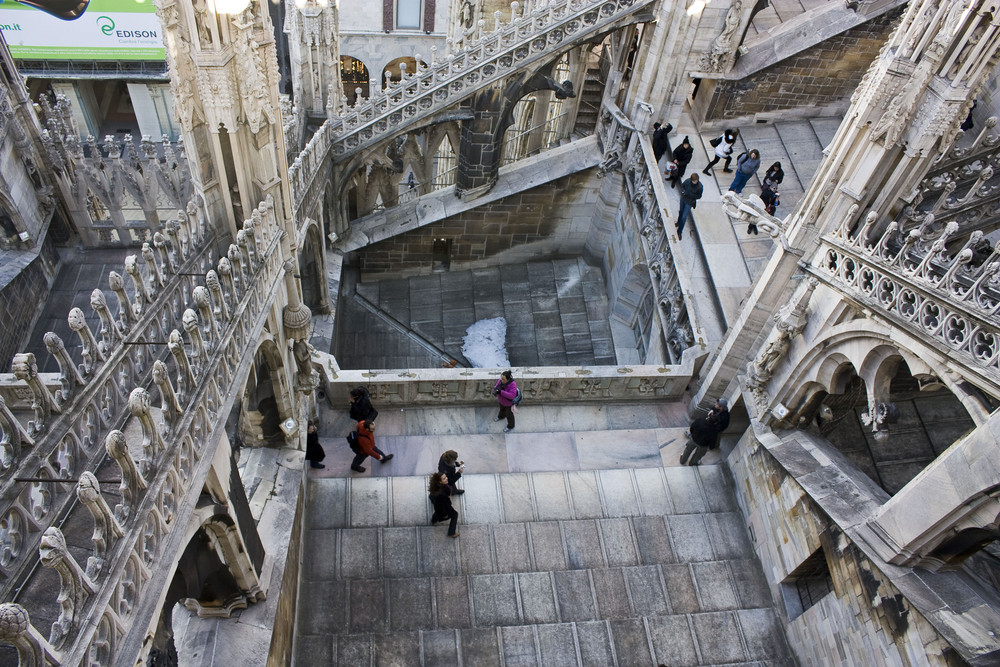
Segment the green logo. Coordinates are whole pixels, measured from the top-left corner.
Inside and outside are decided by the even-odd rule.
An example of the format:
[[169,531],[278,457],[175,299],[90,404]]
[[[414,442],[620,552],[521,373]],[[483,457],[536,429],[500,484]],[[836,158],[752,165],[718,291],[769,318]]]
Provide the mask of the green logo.
[[109,17],[105,16],[99,16],[97,19],[97,24],[101,31],[106,35],[111,35],[114,30],[115,26],[115,22]]

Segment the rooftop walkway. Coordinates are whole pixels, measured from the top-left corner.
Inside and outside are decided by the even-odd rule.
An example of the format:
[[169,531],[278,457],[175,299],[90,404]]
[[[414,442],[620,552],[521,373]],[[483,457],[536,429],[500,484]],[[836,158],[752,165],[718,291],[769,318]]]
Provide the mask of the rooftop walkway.
[[[526,405],[517,413],[517,428],[505,436],[490,407],[381,411],[377,436],[380,448],[396,455],[387,465],[367,460],[365,474],[349,473],[350,454],[342,436],[351,426],[343,414],[325,415],[322,427],[327,469],[309,471],[295,664],[567,666],[571,665],[791,665],[782,630],[733,493],[732,481],[715,450],[696,468],[676,464],[684,439],[685,409],[682,403],[658,404]],[[426,484],[442,450],[455,448],[468,465],[460,485],[468,492],[457,498],[460,538],[448,540],[445,525],[431,526]]]

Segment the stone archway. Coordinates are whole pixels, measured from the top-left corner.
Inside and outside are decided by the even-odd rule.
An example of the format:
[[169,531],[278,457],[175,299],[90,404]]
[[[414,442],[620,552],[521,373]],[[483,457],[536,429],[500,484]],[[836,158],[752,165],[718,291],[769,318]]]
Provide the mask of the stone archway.
[[312,223],[307,226],[301,249],[299,253],[299,268],[303,302],[315,313],[329,312],[329,296],[326,278],[326,265],[324,253],[324,245],[318,224]]
[[283,446],[286,442],[286,437],[281,428],[282,421],[295,417],[292,407],[292,401],[281,353],[273,339],[267,339],[261,343],[254,355],[254,363],[245,385],[239,422],[239,434],[243,443],[250,446]]
[[344,91],[344,98],[350,106],[354,106],[358,99],[367,99],[370,95],[370,75],[368,67],[359,59],[345,55],[340,56],[341,77]]
[[[956,393],[938,379],[933,370],[913,354],[877,337],[853,336],[830,336],[831,343],[821,355],[800,361],[800,366],[785,383],[786,388],[794,384],[800,388],[781,397],[781,402],[792,410],[786,421],[824,437],[888,494],[894,495],[964,434],[975,427],[975,422]],[[811,350],[824,349],[820,344]]]

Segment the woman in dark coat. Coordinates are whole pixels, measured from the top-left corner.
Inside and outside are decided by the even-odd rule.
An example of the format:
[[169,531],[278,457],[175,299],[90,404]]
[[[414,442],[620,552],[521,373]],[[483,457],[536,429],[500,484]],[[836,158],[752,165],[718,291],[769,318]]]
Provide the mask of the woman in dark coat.
[[452,450],[448,450],[439,458],[438,472],[447,476],[448,482],[453,488],[455,495],[462,495],[466,491],[457,488],[457,481],[461,478],[464,465],[464,461],[458,461],[458,455],[456,451]]
[[448,483],[447,474],[435,473],[430,475],[429,484],[429,497],[433,504],[434,510],[431,520],[432,525],[450,518],[448,537],[457,538],[460,534],[456,529],[457,525],[458,513],[453,507],[450,499],[454,489]]
[[379,412],[372,405],[370,399],[370,395],[366,387],[360,386],[350,391],[350,418],[354,421],[359,421],[366,420],[374,422]]
[[762,183],[764,185],[775,191],[777,190],[777,185],[783,181],[784,174],[780,162],[776,162],[770,166],[764,176]]
[[322,469],[326,466],[320,462],[325,458],[325,452],[319,442],[319,438],[316,424],[310,423],[307,430],[307,435],[305,460],[309,461],[312,468]]

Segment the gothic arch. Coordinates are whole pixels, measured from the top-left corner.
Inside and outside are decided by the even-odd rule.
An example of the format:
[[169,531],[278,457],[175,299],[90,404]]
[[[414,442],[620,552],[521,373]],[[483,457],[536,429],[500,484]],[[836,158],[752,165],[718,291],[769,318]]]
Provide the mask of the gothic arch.
[[239,432],[243,442],[252,445],[272,444],[281,445],[285,443],[285,437],[280,425],[284,421],[295,417],[292,398],[282,353],[273,338],[265,333],[266,338],[260,343],[254,354],[254,362],[244,387],[241,412],[239,422]]
[[349,55],[341,55],[340,60],[341,76],[344,92],[344,99],[349,106],[355,106],[358,96],[356,89],[361,88],[360,99],[367,99],[370,95],[370,71],[366,64],[360,59]]
[[315,313],[328,312],[330,298],[326,278],[325,248],[319,224],[310,219],[306,225],[299,255],[299,270],[303,302]]

